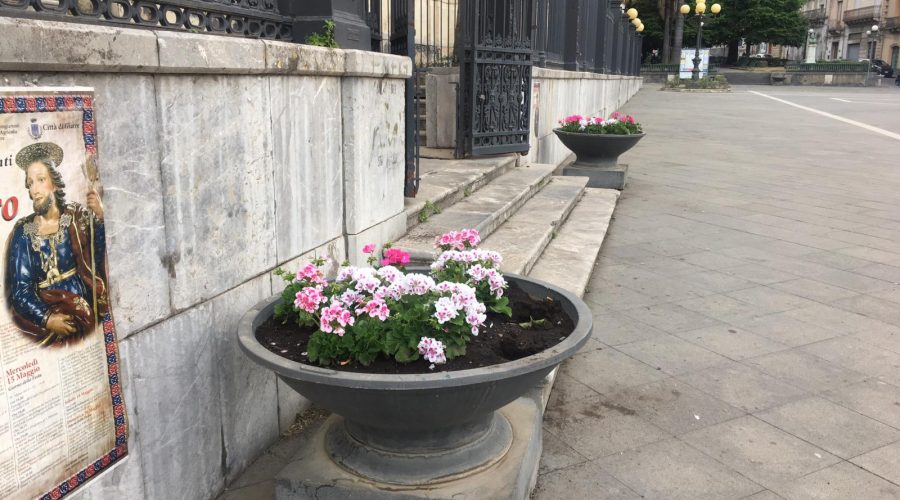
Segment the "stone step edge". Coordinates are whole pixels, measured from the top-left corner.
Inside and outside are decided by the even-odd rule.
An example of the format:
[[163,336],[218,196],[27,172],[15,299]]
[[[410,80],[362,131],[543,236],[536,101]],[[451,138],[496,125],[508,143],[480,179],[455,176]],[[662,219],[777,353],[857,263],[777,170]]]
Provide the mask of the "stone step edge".
[[560,183],[577,189],[557,217],[547,225],[542,225],[536,229],[541,232],[531,233],[530,241],[537,244],[529,244],[528,253],[521,268],[509,268],[504,265],[502,271],[514,274],[527,275],[536,263],[545,249],[565,222],[574,208],[582,197],[589,178],[573,176],[552,176],[549,182],[504,223],[488,238],[484,239],[481,246],[486,249],[499,250],[504,257],[509,253],[509,249],[495,248],[491,243],[491,238],[496,238],[502,235],[505,230],[511,230],[510,226],[518,224],[530,225],[527,219],[520,222],[516,220],[518,216],[523,215],[531,203],[555,183]]
[[460,184],[447,189],[433,199],[427,200],[422,199],[404,209],[407,221],[407,232],[419,224],[419,214],[425,206],[426,201],[430,201],[439,211],[451,206],[467,196],[473,194],[490,182],[515,167],[517,160],[516,156],[510,156],[499,163],[495,168],[488,171],[479,176]]
[[[576,211],[582,203],[588,202],[596,198],[613,202],[606,207],[605,212],[598,221],[601,226],[605,226],[601,236],[596,242],[596,250],[585,280],[574,287],[561,285],[574,293],[579,297],[583,297],[592,272],[599,256],[600,250],[605,239],[612,216],[615,210],[620,192],[616,190],[604,189],[586,188],[581,201],[570,214],[569,220],[574,221],[577,216]],[[543,414],[546,410],[552,390],[560,367],[556,366],[536,388],[537,393],[535,396]],[[569,236],[572,231],[584,233],[576,227],[569,227],[568,232],[565,223],[560,229],[560,235],[565,230]],[[548,253],[546,248],[542,257]],[[587,212],[587,207],[580,212]]]
[[[480,222],[474,227],[479,233],[482,239],[485,239],[514,214],[529,200],[545,186],[553,176],[553,169],[548,169],[543,175],[512,199],[503,207]],[[397,246],[408,252],[412,261],[419,263],[430,263],[437,257],[438,251],[432,247],[425,249],[404,247],[400,243]],[[532,164],[529,166],[548,166],[543,164]],[[456,230],[464,228],[450,228],[447,230]]]

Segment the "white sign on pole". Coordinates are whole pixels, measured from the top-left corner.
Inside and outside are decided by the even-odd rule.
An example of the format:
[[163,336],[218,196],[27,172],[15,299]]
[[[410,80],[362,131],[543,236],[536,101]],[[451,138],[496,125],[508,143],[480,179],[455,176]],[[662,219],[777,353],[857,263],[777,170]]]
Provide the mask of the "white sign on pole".
[[[687,79],[691,78],[693,69],[693,60],[695,52],[695,49],[686,48],[682,49],[679,72],[679,77],[683,79]],[[700,49],[700,78],[707,76],[709,65],[709,49]]]

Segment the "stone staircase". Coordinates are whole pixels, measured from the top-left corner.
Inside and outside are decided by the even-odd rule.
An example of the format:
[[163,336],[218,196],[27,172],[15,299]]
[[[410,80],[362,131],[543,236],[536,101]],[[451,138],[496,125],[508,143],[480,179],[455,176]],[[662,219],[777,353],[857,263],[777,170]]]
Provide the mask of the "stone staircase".
[[430,262],[437,254],[434,243],[436,237],[448,231],[475,227],[481,234],[483,248],[499,251],[504,256],[503,272],[531,276],[563,287],[581,296],[586,286],[604,238],[619,192],[615,190],[586,188],[588,177],[566,177],[554,175],[555,166],[544,164],[516,165],[516,155],[506,155],[486,159],[455,161],[434,161],[423,166],[419,197],[406,200],[408,233],[393,244],[409,252],[414,262]]

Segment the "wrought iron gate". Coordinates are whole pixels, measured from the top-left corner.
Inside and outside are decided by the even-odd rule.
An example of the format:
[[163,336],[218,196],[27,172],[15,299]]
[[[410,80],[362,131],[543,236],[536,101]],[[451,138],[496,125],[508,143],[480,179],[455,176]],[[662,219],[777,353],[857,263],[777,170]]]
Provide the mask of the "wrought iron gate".
[[413,67],[413,75],[406,81],[405,96],[405,170],[404,197],[416,197],[419,185],[419,121],[418,116],[419,100],[416,85],[419,78],[416,61],[415,26],[415,5],[414,0],[390,0],[390,53],[398,55],[402,55],[410,57]]
[[532,72],[533,8],[531,0],[460,0],[459,27],[456,44],[460,63],[460,81],[457,96],[457,137],[456,156],[478,155],[529,151],[530,108]]

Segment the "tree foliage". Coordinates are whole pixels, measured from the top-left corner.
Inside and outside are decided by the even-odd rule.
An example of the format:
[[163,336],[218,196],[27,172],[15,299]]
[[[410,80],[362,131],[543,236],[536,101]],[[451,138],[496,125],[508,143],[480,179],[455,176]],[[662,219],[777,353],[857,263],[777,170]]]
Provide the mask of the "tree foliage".
[[[726,45],[736,46],[735,42],[743,38],[750,45],[764,42],[788,46],[803,46],[808,25],[807,20],[799,13],[804,0],[717,0],[722,6],[722,14],[705,18],[703,33],[703,46]],[[660,14],[657,0],[636,0],[631,4],[640,11],[640,16],[645,26],[643,48],[645,52],[662,47],[664,22]],[[692,15],[684,24],[684,47],[693,47],[695,43],[697,24]],[[708,0],[708,9],[715,0]],[[688,3],[693,7],[694,1]]]

